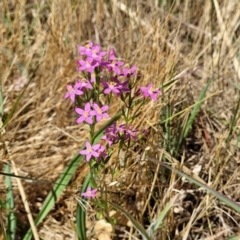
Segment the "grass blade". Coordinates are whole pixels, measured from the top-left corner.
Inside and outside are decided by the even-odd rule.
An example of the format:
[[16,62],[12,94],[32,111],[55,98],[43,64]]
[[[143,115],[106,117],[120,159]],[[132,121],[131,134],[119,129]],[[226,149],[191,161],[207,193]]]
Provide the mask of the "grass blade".
[[235,236],[228,239],[229,240],[239,240],[240,236],[240,235],[236,236]]
[[[26,90],[34,78],[39,67],[43,61],[42,59],[37,65],[33,71],[33,72],[28,82],[25,86],[22,91],[17,98],[14,104],[6,118],[3,123],[3,124],[2,128],[6,126],[13,116],[16,110],[18,105]],[[1,96],[0,105],[2,101]]]
[[221,193],[220,193],[204,184],[188,175],[189,174],[184,173],[176,168],[174,168],[167,164],[157,160],[149,158],[150,161],[157,163],[170,170],[185,178],[190,182],[195,184],[198,186],[203,188],[216,197],[227,205],[235,210],[240,213],[240,204],[237,203],[229,198],[225,195]]
[[109,204],[111,205],[117,210],[123,213],[132,223],[136,229],[137,229],[144,239],[151,240],[150,236],[148,234],[142,225],[132,217],[129,213],[119,206],[113,203],[108,201]]
[[[8,212],[7,217],[8,221],[7,222],[7,231],[8,239],[15,240],[16,232],[16,217],[14,211],[14,198],[12,188],[11,176],[6,176],[5,179],[6,184],[7,188],[6,199],[6,208]],[[10,173],[10,165],[8,164],[4,164],[4,168],[6,173]]]
[[[78,235],[78,238],[81,240],[87,240],[86,231],[86,212],[84,208],[78,204],[77,208],[76,217],[76,227]],[[90,172],[85,179],[84,183],[82,187],[82,192],[85,192],[89,184],[90,178],[91,177]],[[87,201],[86,199],[86,202],[82,203],[85,204],[86,204]]]
[[[2,227],[3,231],[4,239],[15,240],[16,232],[16,216],[14,212],[14,194],[13,196],[11,177],[6,175],[11,174],[10,164],[4,164],[5,181],[6,185],[6,203],[5,207],[7,211],[7,225],[6,230],[5,232],[5,227],[2,221],[1,222]],[[0,136],[2,140],[2,135],[5,133],[5,129],[4,129],[2,120],[4,115],[4,100],[2,92],[2,85],[0,82]],[[4,154],[7,154],[7,151],[4,140],[1,141],[3,141],[3,148]]]
[[183,138],[187,138],[186,137],[188,134],[192,126],[192,124],[201,106],[202,102],[203,98],[204,99],[209,86],[210,85],[212,81],[210,79],[207,84],[203,90],[202,91],[199,97],[197,102],[198,102],[194,107],[192,111],[189,119],[187,123],[184,131]]
[[156,221],[152,222],[148,228],[147,232],[149,236],[153,239],[154,235],[154,234],[158,229],[160,225],[162,225],[164,219],[169,211],[173,206],[175,202],[177,195],[176,195],[174,199],[173,199],[169,202],[168,202],[164,208],[160,213],[157,218]]
[[238,85],[232,81],[227,79],[226,80],[237,89],[240,91],[240,85]]
[[230,123],[229,124],[229,131],[228,136],[226,140],[227,145],[227,147],[235,130],[237,126],[238,114],[238,113],[240,106],[240,98],[239,98],[236,109],[234,110],[232,119]]

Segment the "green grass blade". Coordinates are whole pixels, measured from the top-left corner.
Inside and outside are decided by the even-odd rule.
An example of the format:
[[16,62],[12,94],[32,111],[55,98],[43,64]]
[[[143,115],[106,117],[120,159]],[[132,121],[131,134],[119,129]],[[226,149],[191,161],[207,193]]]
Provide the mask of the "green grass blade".
[[218,91],[220,92],[216,92],[205,98],[200,101],[196,102],[196,103],[191,105],[185,109],[178,112],[172,115],[171,117],[161,121],[160,124],[162,124],[170,120],[171,119],[175,118],[180,115],[184,113],[186,111],[192,108],[193,108],[198,104],[199,104],[204,101],[214,96],[215,95],[216,95],[222,92],[223,91]]
[[[76,217],[76,226],[78,237],[81,240],[87,240],[86,231],[86,213],[85,209],[78,204],[77,208]],[[90,172],[85,179],[84,183],[82,187],[82,191],[80,192],[85,192],[89,184],[90,178],[91,177]]]
[[153,240],[154,234],[163,223],[164,219],[169,211],[173,206],[175,202],[175,199],[174,199],[169,202],[168,202],[164,208],[160,213],[157,218],[156,221],[152,222],[148,228],[147,232],[149,236],[150,236]]
[[108,201],[109,204],[111,205],[117,210],[123,213],[132,223],[136,229],[137,229],[144,239],[151,240],[150,236],[148,234],[142,225],[137,221],[126,211],[122,208],[120,206]]
[[235,144],[233,152],[235,153],[237,150],[239,146],[240,141],[240,137],[239,135],[236,141],[236,144]]
[[240,205],[223,194],[220,193],[204,184],[197,180],[185,173],[184,173],[176,168],[174,168],[167,164],[157,160],[149,158],[150,161],[157,163],[170,170],[185,178],[190,182],[195,184],[198,186],[203,188],[227,205],[235,210],[240,213]]
[[6,118],[4,122],[3,121],[3,126],[1,127],[5,127],[11,119],[16,110],[17,107],[27,88],[34,78],[34,75],[35,77],[37,71],[43,60],[41,61],[40,61],[33,71],[29,80],[25,87],[24,87],[22,91],[17,98],[14,104]]
[[[6,185],[6,203],[5,208],[7,211],[7,225],[6,230],[2,222],[2,229],[4,237],[4,239],[15,240],[16,232],[16,217],[14,211],[14,194],[13,196],[11,177],[5,175],[10,174],[10,164],[4,164],[5,181]],[[2,140],[2,136],[5,132],[5,129],[4,129],[2,120],[4,115],[4,100],[2,92],[2,85],[0,82],[0,136]],[[4,140],[3,142],[3,150],[5,153],[7,152]]]
[[229,240],[239,240],[240,239],[240,235],[236,236],[235,236],[228,239]]
[[164,89],[170,87],[174,84],[175,84],[176,80],[177,79],[172,79],[169,81],[162,85],[164,86],[162,88]]
[[[11,176],[6,176],[5,179],[6,184],[7,188],[6,199],[6,208],[8,212],[7,217],[8,221],[7,222],[7,231],[8,239],[15,240],[16,232],[16,217],[14,211],[14,198],[12,188]],[[4,168],[6,173],[10,173],[10,165],[8,164],[4,164]]]
[[240,85],[238,85],[230,80],[226,79],[227,81],[237,89],[240,91]]
[[6,177],[18,178],[29,182],[32,181],[30,182],[35,181],[45,183],[51,183],[50,181],[44,180],[33,178],[25,177],[20,175],[16,175],[9,172],[1,172],[0,170],[0,175],[2,175]]
[[0,114],[1,118],[2,118],[4,114],[4,110],[3,103],[4,101],[2,93],[2,87],[0,83]]
[[227,145],[228,145],[234,132],[236,128],[238,117],[238,113],[240,106],[240,97],[237,104],[237,106],[234,111],[232,120],[231,121],[229,124],[229,131],[228,136],[226,140]]
[[197,102],[198,102],[194,107],[192,111],[189,119],[186,125],[186,127],[184,131],[183,137],[184,137],[185,139],[188,134],[192,126],[192,124],[201,106],[202,102],[203,98],[204,99],[209,86],[212,81],[210,79],[205,87],[202,91],[199,97]]

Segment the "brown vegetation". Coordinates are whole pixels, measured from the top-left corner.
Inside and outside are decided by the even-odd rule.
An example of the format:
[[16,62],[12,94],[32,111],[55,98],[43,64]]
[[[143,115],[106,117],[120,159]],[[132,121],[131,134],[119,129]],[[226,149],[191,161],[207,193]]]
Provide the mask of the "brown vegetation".
[[[88,136],[84,125],[75,125],[76,117],[70,102],[63,99],[67,83],[72,82],[77,78],[76,61],[79,57],[76,47],[90,40],[107,49],[114,46],[118,56],[126,62],[137,65],[139,71],[141,84],[153,83],[156,88],[162,88],[169,80],[176,79],[169,86],[165,87],[160,102],[146,105],[141,116],[134,122],[138,128],[147,128],[149,133],[144,144],[136,148],[126,166],[115,180],[124,183],[124,188],[110,187],[109,190],[123,193],[121,201],[125,209],[129,211],[146,227],[175,195],[179,195],[176,205],[169,213],[165,219],[163,227],[156,234],[156,239],[222,239],[239,234],[240,215],[202,190],[178,177],[174,172],[170,173],[153,162],[143,161],[145,155],[160,159],[165,151],[213,188],[239,203],[240,194],[239,181],[239,165],[240,153],[238,144],[240,120],[239,111],[233,129],[231,124],[240,95],[240,54],[240,1],[201,1],[159,1],[167,3],[158,5],[158,1],[110,1],[105,0],[93,1],[39,1],[35,0],[23,1],[10,1],[2,0],[0,4],[0,39],[1,57],[0,66],[2,91],[5,99],[4,106],[5,118],[9,113],[26,83],[30,82],[18,105],[15,113],[7,125],[1,139],[8,149],[7,155],[2,149],[2,161],[8,161],[15,164],[15,169],[19,175],[47,180],[54,183],[68,162],[80,149]],[[74,197],[88,171],[84,163],[79,168],[72,181],[47,218],[38,228],[38,233],[41,239],[75,239],[74,219],[77,202]],[[195,102],[210,78],[212,82],[188,137],[178,153],[173,154],[174,138],[183,129]],[[21,181],[33,216],[36,217],[47,194],[51,189],[51,184],[45,183]],[[19,218],[18,231],[19,240],[29,227],[26,211],[19,193],[20,185],[14,180],[16,211]],[[116,226],[114,239],[140,239],[135,229],[126,225],[126,219],[120,219]],[[183,111],[172,119],[169,138],[164,130],[164,124],[160,124],[169,105],[173,115]],[[1,177],[1,198],[4,202],[6,190],[3,177]],[[94,221],[94,210],[87,221]]]

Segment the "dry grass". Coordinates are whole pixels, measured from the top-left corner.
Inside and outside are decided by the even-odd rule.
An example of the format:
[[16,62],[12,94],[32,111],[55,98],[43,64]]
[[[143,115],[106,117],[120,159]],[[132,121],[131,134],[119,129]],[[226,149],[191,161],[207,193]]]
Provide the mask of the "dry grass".
[[[45,179],[54,182],[68,162],[84,144],[87,134],[85,127],[75,124],[75,116],[71,104],[63,99],[66,84],[75,80],[78,75],[76,70],[77,46],[89,40],[100,44],[104,49],[114,47],[120,57],[131,64],[137,64],[141,77],[141,85],[152,81],[155,86],[160,88],[173,77],[177,80],[172,85],[165,89],[164,96],[159,103],[146,105],[142,115],[134,124],[140,128],[148,128],[149,135],[141,149],[149,147],[148,155],[161,158],[165,147],[163,138],[164,132],[160,124],[160,113],[170,104],[173,114],[186,109],[182,114],[174,119],[171,127],[173,135],[177,133],[176,124],[184,124],[184,120],[189,114],[187,107],[194,103],[209,79],[214,80],[206,96],[214,95],[205,101],[195,121],[194,126],[177,160],[191,170],[196,170],[196,165],[202,169],[196,174],[212,187],[238,202],[240,194],[239,183],[239,164],[240,154],[239,147],[234,151],[239,133],[240,121],[238,117],[228,145],[226,141],[230,132],[230,124],[240,93],[231,83],[239,84],[240,80],[239,54],[240,38],[240,5],[238,1],[217,0],[209,1],[167,1],[167,5],[158,7],[156,1],[63,1],[34,1],[5,1],[0,2],[0,36],[1,60],[0,64],[1,80],[5,102],[4,107],[7,115],[20,93],[20,84],[32,79],[2,137],[2,141],[8,144],[8,154],[1,159],[14,162],[19,174],[29,177]],[[139,161],[143,154],[140,150],[132,153],[132,157],[115,180],[124,184],[124,188],[112,187],[108,190],[123,192],[122,203],[141,223],[147,225],[174,195],[179,194],[176,206],[167,216],[164,227],[157,232],[156,239],[225,239],[240,233],[240,216],[214,198],[198,189],[193,185],[179,179],[174,173],[170,174],[163,170],[152,163]],[[89,169],[83,164],[49,216],[37,230],[41,239],[75,239],[74,218],[76,205],[75,192],[80,186]],[[50,184],[21,181],[34,219],[51,187]],[[16,212],[20,220],[18,227],[19,240],[29,227],[25,209],[18,191],[19,186],[13,179],[15,190]],[[134,229],[126,226],[126,219],[121,219],[116,227],[115,239],[136,239],[140,239]],[[2,177],[0,198],[4,200],[5,186]]]

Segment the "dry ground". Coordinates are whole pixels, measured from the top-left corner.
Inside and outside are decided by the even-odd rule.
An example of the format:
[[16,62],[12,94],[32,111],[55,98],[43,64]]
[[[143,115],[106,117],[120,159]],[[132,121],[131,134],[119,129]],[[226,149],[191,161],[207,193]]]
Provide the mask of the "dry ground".
[[[5,114],[9,113],[21,91],[24,84],[31,80],[1,140],[8,144],[8,155],[2,154],[2,161],[14,162],[19,174],[29,177],[45,179],[54,182],[69,161],[81,147],[88,135],[84,127],[75,124],[76,118],[71,104],[63,99],[66,84],[72,82],[77,78],[76,61],[78,59],[77,46],[89,40],[99,44],[106,49],[114,46],[118,56],[130,64],[137,64],[142,84],[153,82],[156,87],[162,88],[163,84],[175,78],[174,83],[164,89],[164,94],[159,102],[146,105],[142,115],[134,124],[140,128],[147,127],[149,132],[144,144],[134,152],[122,174],[115,180],[124,182],[124,189],[110,189],[125,192],[122,203],[126,210],[131,210],[133,215],[146,226],[172,197],[181,191],[177,206],[166,217],[164,225],[156,234],[156,239],[223,239],[240,234],[240,216],[222,203],[194,186],[181,180],[172,172],[166,179],[164,170],[149,162],[141,163],[138,159],[142,153],[139,149],[149,148],[148,155],[159,158],[165,149],[169,153],[174,143],[168,148],[165,141],[164,124],[159,124],[167,106],[171,106],[172,114],[185,110],[172,121],[169,142],[179,132],[191,110],[190,106],[194,104],[209,79],[213,81],[207,93],[207,98],[203,103],[189,136],[179,154],[175,154],[175,158],[188,168],[194,170],[196,174],[212,187],[236,201],[240,201],[239,172],[240,154],[238,143],[240,120],[238,111],[235,126],[232,130],[230,126],[240,95],[240,91],[235,85],[240,86],[240,1],[230,0],[196,1],[192,0],[178,1],[114,1],[100,0],[96,1],[38,0],[23,1],[3,0],[0,4],[0,39],[1,59],[0,66],[2,90],[5,99],[4,108]],[[86,166],[82,165],[51,213],[38,229],[40,239],[75,239],[74,218],[76,203],[74,197],[88,171]],[[22,182],[33,215],[35,218],[44,199],[51,188],[50,184]],[[29,225],[19,192],[17,183],[13,180],[15,190],[16,212],[19,218],[18,231],[18,240],[25,233]],[[141,239],[135,230],[126,226],[126,221],[117,223],[114,239]],[[1,177],[1,201],[4,201],[5,185]],[[111,110],[116,111],[114,103]],[[153,190],[158,195],[151,195]],[[141,203],[141,211],[137,206]]]

